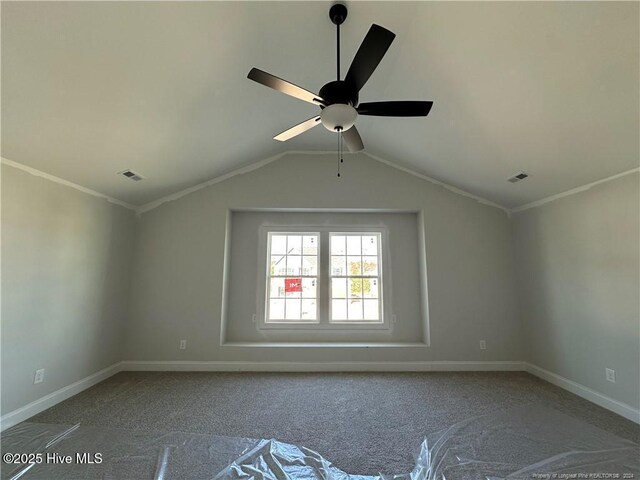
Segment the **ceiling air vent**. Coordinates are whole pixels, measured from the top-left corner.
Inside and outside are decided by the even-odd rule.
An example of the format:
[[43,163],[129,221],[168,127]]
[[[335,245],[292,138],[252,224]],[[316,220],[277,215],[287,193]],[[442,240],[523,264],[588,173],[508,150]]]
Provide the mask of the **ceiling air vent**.
[[527,173],[521,171],[521,172],[518,173],[509,178],[508,179],[509,182],[514,183],[518,182],[525,179],[529,176]]
[[144,177],[130,169],[128,169],[117,173],[131,180],[136,181],[140,181],[144,179]]

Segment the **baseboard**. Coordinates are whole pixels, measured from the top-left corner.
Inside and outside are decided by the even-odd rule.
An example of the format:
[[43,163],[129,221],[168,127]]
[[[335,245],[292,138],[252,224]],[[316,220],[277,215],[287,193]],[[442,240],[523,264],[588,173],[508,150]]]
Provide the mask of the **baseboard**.
[[525,368],[527,372],[544,380],[579,396],[587,400],[622,416],[636,423],[640,424],[640,410],[622,402],[616,400],[590,388],[549,371],[527,362],[523,362]]
[[0,417],[0,432],[25,420],[75,395],[121,371],[121,361],[58,390]]
[[515,361],[440,361],[408,362],[260,362],[230,361],[122,361],[110,366],[0,417],[0,431],[19,423],[75,395],[121,371],[188,371],[211,372],[400,372],[495,371],[525,371],[639,424],[640,424],[640,410],[559,375],[527,362]]
[[211,372],[226,371],[249,372],[392,372],[440,371],[521,371],[525,369],[523,363],[518,361],[442,361],[420,362],[260,362],[230,361],[123,361],[121,367],[122,371],[194,371]]

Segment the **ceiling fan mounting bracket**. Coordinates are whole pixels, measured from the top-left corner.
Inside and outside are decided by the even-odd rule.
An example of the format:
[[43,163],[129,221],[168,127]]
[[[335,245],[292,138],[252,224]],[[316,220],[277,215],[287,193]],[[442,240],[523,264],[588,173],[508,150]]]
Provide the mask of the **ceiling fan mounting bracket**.
[[330,9],[329,13],[329,17],[334,25],[341,25],[345,21],[347,17],[348,11],[345,5],[340,3],[335,3]]

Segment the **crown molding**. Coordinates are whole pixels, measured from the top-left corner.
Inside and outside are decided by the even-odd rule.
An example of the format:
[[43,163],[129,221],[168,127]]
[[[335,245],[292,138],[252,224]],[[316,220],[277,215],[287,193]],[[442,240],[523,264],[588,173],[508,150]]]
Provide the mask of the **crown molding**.
[[544,198],[509,210],[511,214],[518,213],[533,208],[537,207],[556,200],[579,193],[586,191],[597,185],[605,183],[625,176],[631,174],[640,172],[640,167],[639,167],[593,182],[550,196]]
[[135,212],[140,215],[154,209],[167,202],[176,200],[182,197],[202,189],[229,179],[238,175],[244,174],[263,167],[285,156],[291,152],[285,152],[254,162],[248,165],[213,178],[206,181],[171,194],[167,195],[138,207]]
[[372,159],[391,167],[421,179],[442,187],[459,195],[470,198],[482,204],[503,210],[508,216],[510,213],[510,209],[491,201],[451,185],[415,171],[388,160],[382,158],[367,152],[362,153]]
[[47,173],[25,165],[2,157],[0,162],[3,164],[26,172],[32,175],[43,178],[52,182],[60,184],[77,190],[90,195],[107,200],[109,202],[126,208],[132,210],[136,210],[136,206],[101,193]]
[[[134,205],[66,180],[9,159],[2,157],[1,163],[62,185],[73,188],[87,194],[104,199],[109,202],[126,208],[135,211],[138,216],[156,208],[164,203],[175,200],[202,189],[229,179],[261,168],[288,155],[294,154],[307,155],[324,155],[336,152],[332,151],[318,151],[290,150],[250,164],[193,186],[165,196],[140,206]],[[428,182],[442,187],[454,193],[474,200],[482,204],[503,210],[509,218],[514,214],[569,196],[588,190],[593,187],[640,171],[639,167],[593,182],[517,207],[510,209],[491,201],[433,178],[367,152],[361,153],[376,161]]]
[[[160,198],[136,208],[136,213],[139,215],[154,209],[166,202],[176,200],[184,196],[210,186],[229,179],[236,176],[256,170],[265,166],[288,155],[323,155],[335,153],[335,150],[320,151],[290,150],[256,162],[251,164],[193,186]],[[507,208],[485,199],[440,181],[401,166],[393,162],[381,158],[366,152],[360,152],[374,160],[426,181],[440,186],[455,193],[475,200],[486,205],[501,209],[509,216],[510,212]]]

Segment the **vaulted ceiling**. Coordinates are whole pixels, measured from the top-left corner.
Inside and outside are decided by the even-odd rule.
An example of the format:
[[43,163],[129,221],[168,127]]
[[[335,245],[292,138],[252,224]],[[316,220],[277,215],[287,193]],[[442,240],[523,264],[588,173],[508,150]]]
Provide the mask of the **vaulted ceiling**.
[[[315,92],[335,76],[335,29],[328,17],[330,2],[2,2],[2,156],[133,204],[142,204],[286,150],[334,150],[338,139],[320,126],[284,144],[271,139],[276,134],[316,113],[316,108],[246,80],[249,69],[256,66]],[[417,119],[360,117],[357,124],[368,152],[511,208],[637,167],[639,163],[639,2],[348,2],[349,15],[342,29],[342,69],[345,73],[370,24],[377,23],[396,33],[395,41],[360,96],[360,101],[419,99],[435,101],[429,117]],[[129,167],[147,177],[143,182],[131,182],[115,174]],[[524,169],[532,177],[513,185],[506,178]]]

